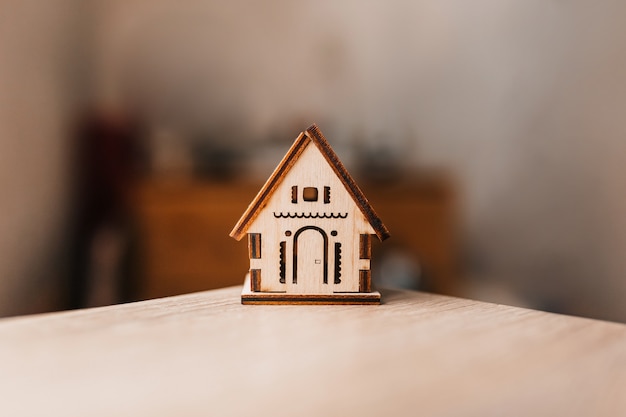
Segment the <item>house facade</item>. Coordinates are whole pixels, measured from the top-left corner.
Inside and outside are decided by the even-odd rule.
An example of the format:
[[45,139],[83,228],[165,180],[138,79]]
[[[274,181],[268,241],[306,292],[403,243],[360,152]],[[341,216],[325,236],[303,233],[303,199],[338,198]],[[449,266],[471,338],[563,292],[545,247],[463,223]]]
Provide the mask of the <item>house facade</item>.
[[384,240],[390,234],[317,127],[313,125],[300,135],[232,231],[230,235],[240,241],[247,234],[250,260],[250,291],[266,293],[311,294],[371,293],[370,261],[372,235]]

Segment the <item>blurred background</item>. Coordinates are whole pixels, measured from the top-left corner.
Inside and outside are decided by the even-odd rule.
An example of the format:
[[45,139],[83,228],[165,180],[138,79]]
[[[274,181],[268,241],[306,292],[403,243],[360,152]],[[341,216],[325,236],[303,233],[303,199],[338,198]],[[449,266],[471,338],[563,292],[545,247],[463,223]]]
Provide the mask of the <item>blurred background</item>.
[[300,131],[316,121],[391,231],[392,238],[375,249],[374,279],[382,286],[418,289],[569,314],[626,322],[626,121],[626,2],[603,0],[598,2],[542,0],[411,1],[161,0],[0,0],[0,317],[136,300],[239,284],[248,266],[246,244],[229,238],[227,234]]

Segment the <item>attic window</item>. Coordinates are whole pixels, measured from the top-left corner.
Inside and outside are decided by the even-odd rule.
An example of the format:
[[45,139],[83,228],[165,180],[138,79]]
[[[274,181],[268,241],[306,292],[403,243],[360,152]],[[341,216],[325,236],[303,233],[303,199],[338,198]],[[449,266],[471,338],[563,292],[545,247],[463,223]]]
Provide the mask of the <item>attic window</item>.
[[305,187],[303,190],[303,200],[306,201],[313,202],[318,200],[318,192],[317,188],[313,187]]

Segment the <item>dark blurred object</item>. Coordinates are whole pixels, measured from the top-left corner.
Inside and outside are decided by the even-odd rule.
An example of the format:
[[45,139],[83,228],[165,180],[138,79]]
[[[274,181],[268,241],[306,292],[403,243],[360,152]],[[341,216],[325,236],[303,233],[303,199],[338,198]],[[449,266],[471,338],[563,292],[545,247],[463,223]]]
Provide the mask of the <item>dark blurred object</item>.
[[[221,182],[179,181],[147,181],[137,185],[135,196],[135,208],[139,222],[139,241],[142,253],[140,297],[145,299],[242,284],[249,263],[246,248],[229,237],[229,233],[241,213],[260,189],[262,184],[238,181]],[[452,186],[445,176],[438,175],[417,175],[389,183],[367,181],[360,184],[374,207],[391,231],[392,237],[384,246],[374,246],[373,274],[383,285],[408,288],[418,288],[448,294],[458,293],[460,279],[457,273],[455,203]]]
[[135,278],[132,272],[133,256],[133,224],[130,213],[128,196],[138,167],[140,129],[138,123],[126,114],[115,112],[91,111],[81,121],[77,130],[75,153],[76,172],[75,219],[71,256],[70,290],[68,303],[70,308],[77,308],[109,304],[127,301],[133,298]]
[[355,152],[355,174],[360,182],[367,181],[374,183],[391,182],[403,182],[407,174],[411,172],[413,166],[409,157],[415,153],[414,148],[416,140],[413,136],[408,134],[400,135],[396,133],[395,135],[380,135],[374,140],[366,140],[367,135],[361,134],[355,134],[353,141],[353,148]]
[[240,173],[240,168],[242,155],[233,145],[229,146],[208,140],[203,140],[195,143],[192,149],[194,170],[193,172],[195,177],[200,178],[224,181],[225,180],[231,180]]
[[385,182],[401,180],[405,172],[405,167],[401,164],[402,158],[393,147],[389,146],[382,142],[378,146],[366,148],[361,146],[357,146],[357,155],[356,160],[357,162],[356,173],[358,177],[371,182]]

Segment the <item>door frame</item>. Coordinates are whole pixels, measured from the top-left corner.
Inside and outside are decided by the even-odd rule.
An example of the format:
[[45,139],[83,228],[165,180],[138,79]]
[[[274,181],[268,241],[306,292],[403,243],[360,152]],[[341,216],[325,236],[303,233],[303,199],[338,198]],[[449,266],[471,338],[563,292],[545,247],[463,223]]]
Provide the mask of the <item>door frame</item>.
[[324,244],[323,275],[323,283],[328,285],[328,237],[324,230],[319,227],[315,226],[304,226],[297,231],[294,235],[293,242],[293,274],[292,283],[297,285],[297,275],[298,265],[297,261],[298,245],[298,238],[303,231],[309,230],[313,230],[317,231],[322,235]]

